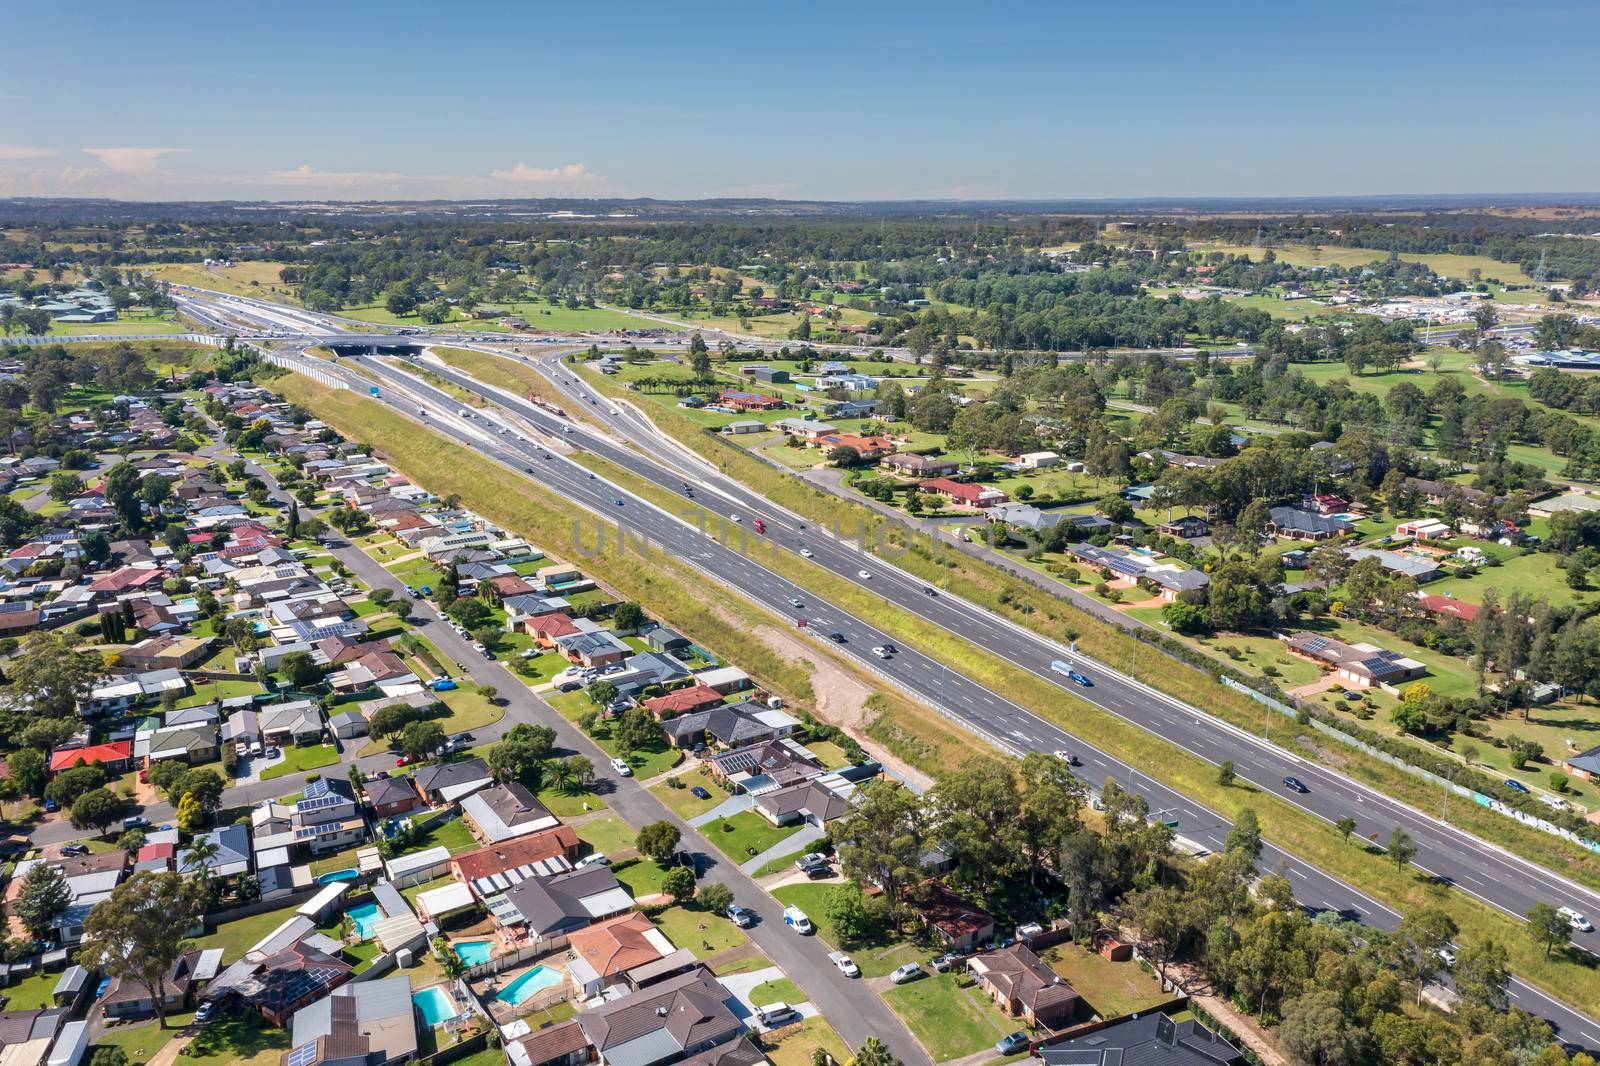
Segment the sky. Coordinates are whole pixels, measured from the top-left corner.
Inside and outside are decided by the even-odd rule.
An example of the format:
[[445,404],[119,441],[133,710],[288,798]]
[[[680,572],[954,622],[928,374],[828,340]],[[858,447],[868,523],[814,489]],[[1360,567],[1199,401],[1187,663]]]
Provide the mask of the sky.
[[573,4],[343,0],[84,2],[12,5],[4,16],[6,75],[0,79],[0,196],[102,196],[132,199],[453,199],[547,197],[764,197],[844,200],[1328,195],[1600,191],[1600,145],[1591,114],[1600,80],[1594,56],[1600,5],[1344,0],[1338,4],[1138,3],[639,3]]

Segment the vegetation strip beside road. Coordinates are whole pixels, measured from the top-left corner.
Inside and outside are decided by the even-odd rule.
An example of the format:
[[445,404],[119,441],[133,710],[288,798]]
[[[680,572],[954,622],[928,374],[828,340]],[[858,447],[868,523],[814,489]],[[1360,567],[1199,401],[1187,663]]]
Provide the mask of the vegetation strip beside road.
[[[1333,826],[1267,792],[1246,785],[1220,786],[1216,766],[960,638],[928,626],[921,619],[882,598],[796,556],[777,549],[755,556],[759,563],[815,592],[858,617],[868,618],[883,631],[947,664],[959,664],[962,674],[1233,821],[1244,809],[1254,809],[1260,818],[1264,836],[1274,844],[1401,913],[1430,903],[1447,908],[1466,939],[1494,939],[1506,947],[1513,971],[1553,997],[1591,1013],[1600,1010],[1600,973],[1575,961],[1548,959],[1533,941],[1525,923],[1411,871],[1399,870],[1379,849],[1341,839]],[[665,509],[682,514],[683,500],[597,457],[585,454],[581,461],[612,481]]]
[[[911,549],[891,561],[902,569],[1018,624],[1064,642],[1075,641],[1080,651],[1150,686],[1250,732],[1260,734],[1265,716],[1258,702],[1222,686],[1200,669],[1182,665],[1160,651],[1043,590],[949,546],[939,544],[868,508],[829,494],[771,466],[668,409],[652,406],[647,413],[654,424],[722,471],[777,504],[823,526],[837,525],[846,536],[862,530],[861,543],[869,549],[882,537],[885,543],[901,547],[911,535]],[[1473,804],[1460,802],[1449,807],[1446,820],[1473,835],[1588,886],[1600,890],[1600,866],[1591,852]],[[1335,767],[1416,810],[1433,810],[1438,790],[1410,774],[1343,745],[1335,753],[1296,723],[1272,714],[1267,736],[1272,742],[1304,758]],[[638,397],[577,363],[587,383],[606,394],[633,403]]]

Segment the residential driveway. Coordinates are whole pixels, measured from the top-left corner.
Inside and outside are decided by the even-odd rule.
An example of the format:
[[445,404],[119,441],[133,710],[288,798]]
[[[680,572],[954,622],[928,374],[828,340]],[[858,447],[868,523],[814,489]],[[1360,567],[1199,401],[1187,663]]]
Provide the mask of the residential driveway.
[[732,816],[753,808],[753,797],[747,794],[742,793],[726,800],[710,810],[689,820],[690,825],[697,828],[703,826],[720,818]]
[[[730,975],[718,979],[737,999],[738,1005],[734,1012],[752,1028],[762,1032],[770,1031],[755,1018],[755,1012],[760,1007],[769,1004],[752,1002],[751,995],[754,989],[767,982],[788,976],[778,967],[770,966],[759,970]],[[788,1004],[797,1010],[802,1017],[812,1017],[820,1013],[815,1006],[809,1002]]]
[[823,836],[824,832],[822,828],[809,824],[778,843],[757,855],[740,864],[741,871],[752,875],[773,860],[798,853]]

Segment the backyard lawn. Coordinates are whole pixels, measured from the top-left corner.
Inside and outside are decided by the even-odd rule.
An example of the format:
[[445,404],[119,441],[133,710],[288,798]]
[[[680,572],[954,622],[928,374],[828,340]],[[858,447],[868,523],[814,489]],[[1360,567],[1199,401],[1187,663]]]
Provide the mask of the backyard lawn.
[[333,765],[339,762],[339,752],[331,745],[293,746],[284,750],[284,757],[282,761],[262,771],[259,776],[263,780],[309,771],[322,767]]
[[463,822],[458,818],[436,818],[426,824],[424,831],[417,836],[412,844],[401,854],[407,854],[433,847],[444,846],[453,854],[476,849],[479,845]]
[[936,1062],[971,1055],[992,1047],[999,1039],[1021,1027],[1017,1020],[1004,1017],[977,988],[959,988],[957,974],[930,972],[929,976],[889,989],[882,996],[907,1025]]
[[764,1036],[765,1054],[773,1066],[811,1066],[814,1050],[823,1049],[836,1064],[850,1061],[851,1053],[846,1044],[822,1017],[807,1018],[799,1025],[790,1025]]
[[202,1061],[214,1059],[222,1066],[275,1066],[290,1043],[289,1033],[283,1029],[271,1026],[255,1010],[233,1009],[215,1016],[189,1046],[184,1056],[185,1060],[192,1058]]
[[689,950],[699,959],[705,959],[717,953],[746,943],[747,935],[726,917],[712,914],[697,907],[674,905],[653,916],[655,923],[675,946]]
[[53,1005],[52,994],[62,975],[58,972],[40,972],[4,989],[5,1010],[12,1011],[49,1008]]
[[621,851],[635,848],[636,831],[614,815],[607,815],[580,824],[576,830],[580,840],[590,845],[595,851],[611,855]]
[[760,815],[752,811],[746,811],[727,817],[719,818],[700,827],[702,835],[737,864],[762,853],[799,830],[799,824],[780,828],[774,827]]
[[618,881],[624,885],[635,898],[660,894],[668,869],[660,866],[652,859],[640,857],[614,865],[612,869]]
[[1171,996],[1162,992],[1158,978],[1132,961],[1114,962],[1068,941],[1047,949],[1041,955],[1042,960],[1079,992],[1101,1018],[1113,1018],[1146,1010],[1169,1000]]
[[288,907],[223,923],[207,934],[194,940],[196,949],[220,947],[224,949],[223,964],[234,962],[295,913],[294,907]]

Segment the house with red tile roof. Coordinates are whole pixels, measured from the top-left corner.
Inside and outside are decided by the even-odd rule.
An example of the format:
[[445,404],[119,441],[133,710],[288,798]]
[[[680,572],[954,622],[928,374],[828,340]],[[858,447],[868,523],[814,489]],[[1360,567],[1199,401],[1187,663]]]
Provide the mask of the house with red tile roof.
[[1429,594],[1417,594],[1417,601],[1422,608],[1432,614],[1453,618],[1469,623],[1476,619],[1480,609],[1477,605],[1461,601],[1448,596]]
[[925,480],[919,486],[921,491],[935,494],[958,505],[981,509],[1008,502],[1009,497],[1003,490],[980,484],[956,481],[944,477]]
[[577,634],[581,631],[572,618],[563,612],[552,612],[547,614],[525,617],[522,622],[523,629],[540,647],[548,649],[554,648],[556,639],[560,637]]
[[866,436],[845,432],[832,432],[818,435],[810,441],[810,445],[828,451],[841,447],[852,447],[863,460],[876,460],[894,452],[897,447],[894,442],[883,436]]
[[51,754],[49,768],[52,774],[80,765],[100,763],[108,773],[120,773],[128,770],[131,760],[131,741],[119,740],[91,746],[55,749]]
[[709,687],[698,683],[643,701],[643,705],[658,721],[711,708],[722,704],[724,695]]

